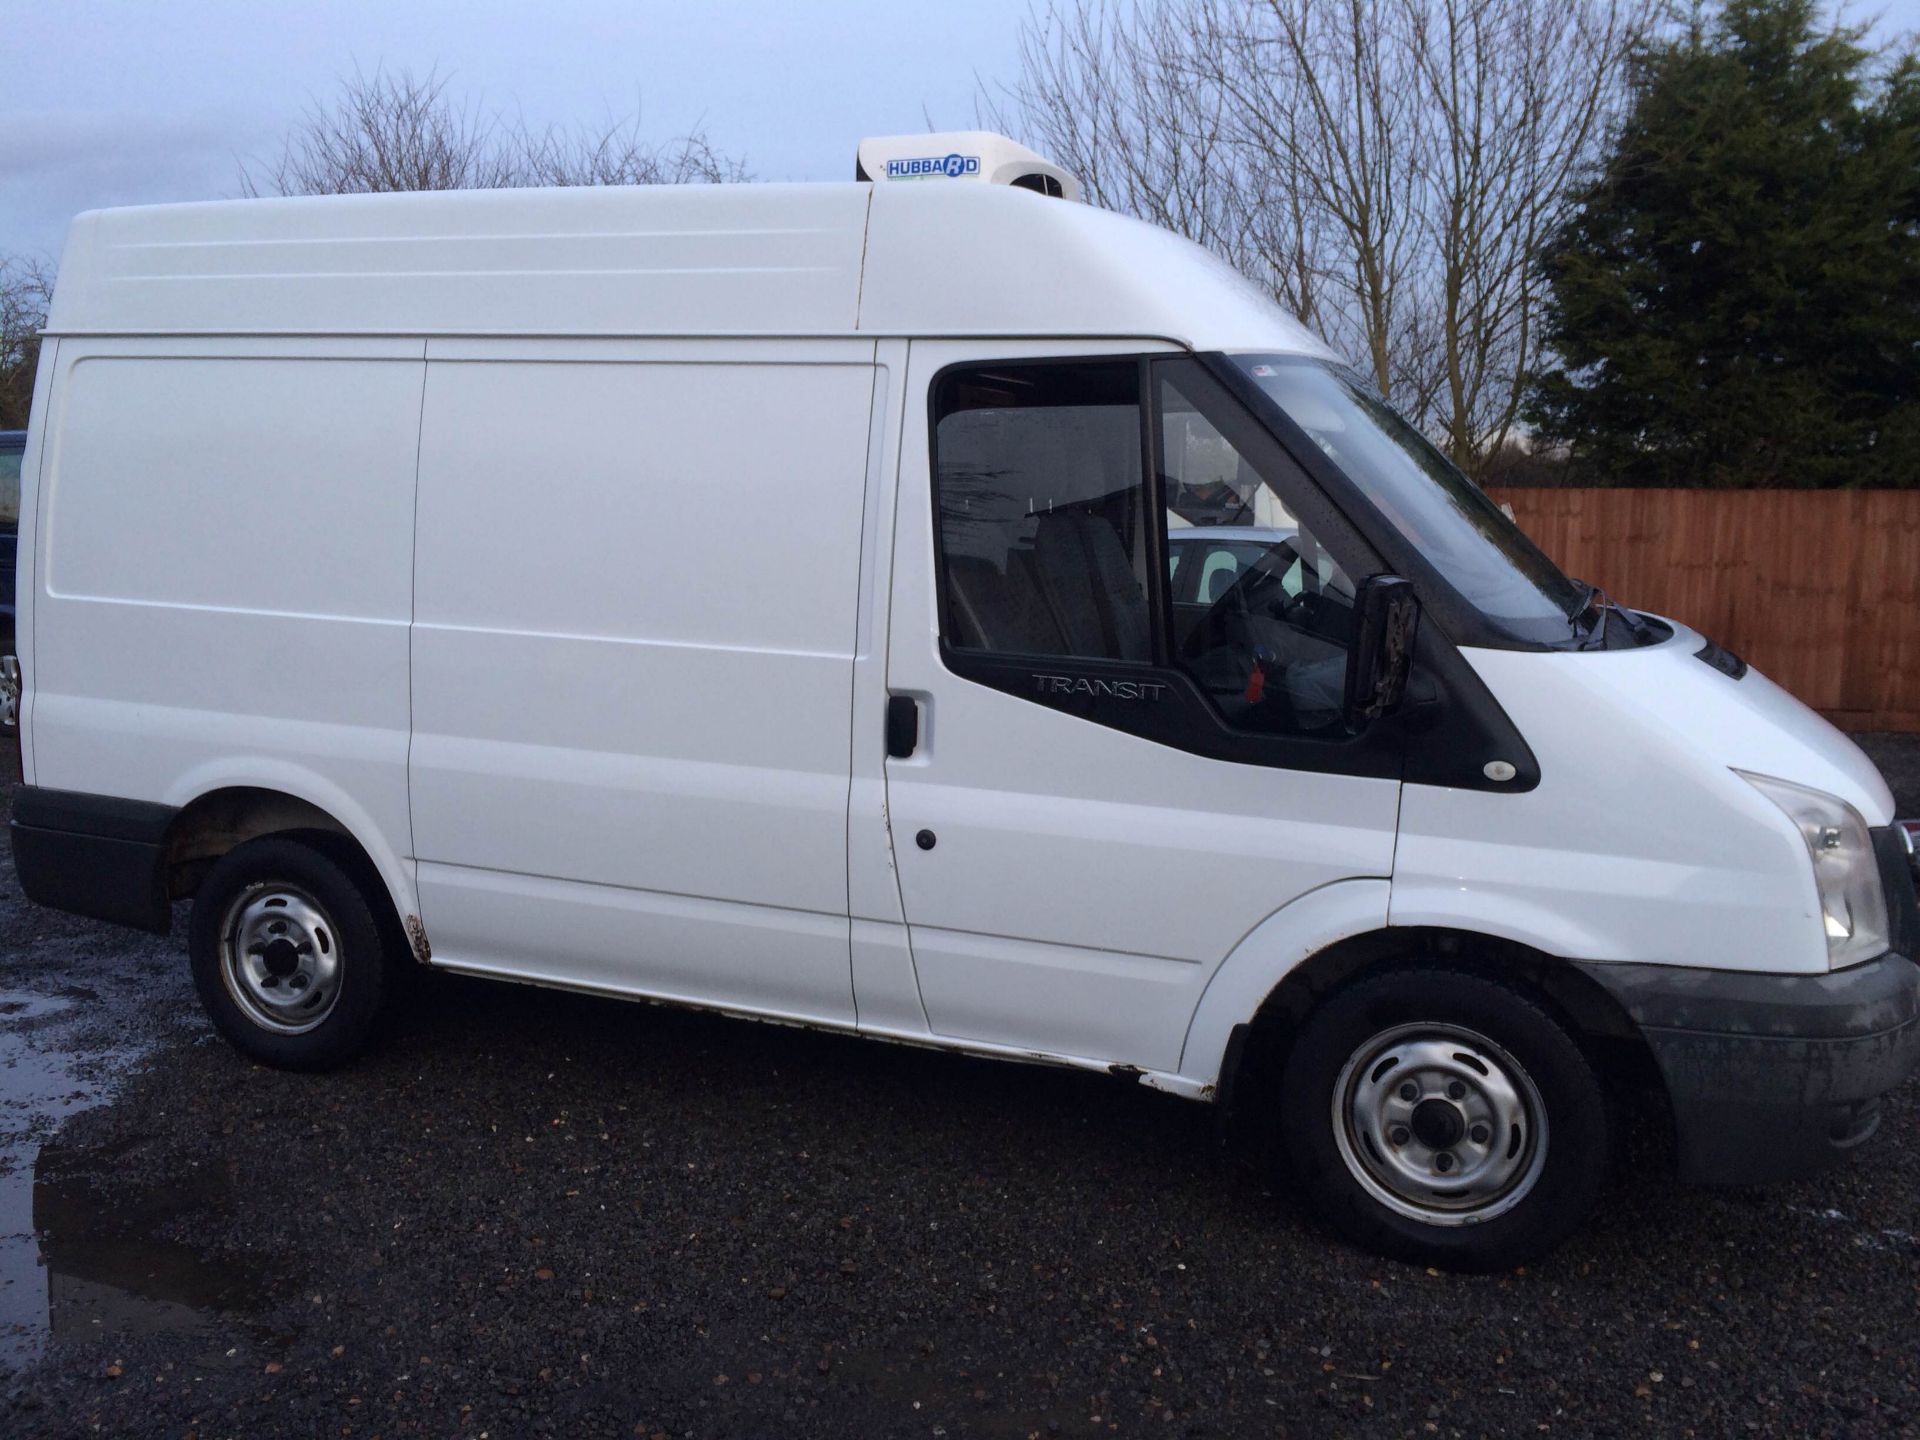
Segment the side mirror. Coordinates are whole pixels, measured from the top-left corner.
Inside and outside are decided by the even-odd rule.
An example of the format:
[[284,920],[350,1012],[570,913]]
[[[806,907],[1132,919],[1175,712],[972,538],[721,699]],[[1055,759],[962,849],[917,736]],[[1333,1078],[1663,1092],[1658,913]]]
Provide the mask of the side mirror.
[[1346,672],[1345,718],[1348,729],[1356,734],[1397,707],[1404,696],[1410,672],[1419,608],[1411,582],[1392,573],[1370,576],[1360,585],[1355,602],[1355,637]]

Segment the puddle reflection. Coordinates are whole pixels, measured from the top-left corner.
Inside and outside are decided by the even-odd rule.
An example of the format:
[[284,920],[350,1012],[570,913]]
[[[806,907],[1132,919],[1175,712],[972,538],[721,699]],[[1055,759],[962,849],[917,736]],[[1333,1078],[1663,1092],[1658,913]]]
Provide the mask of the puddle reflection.
[[225,1180],[199,1168],[154,1184],[128,1184],[111,1152],[66,1152],[52,1144],[40,1152],[33,1189],[33,1217],[45,1279],[46,1328],[55,1340],[108,1333],[201,1332],[225,1316],[250,1310],[264,1298],[267,1286],[257,1268],[230,1260],[210,1261],[188,1241],[160,1237],[194,1216],[224,1209],[229,1198]]
[[75,1150],[50,1137],[63,1119],[103,1099],[106,1085],[81,1076],[62,1021],[75,998],[0,991],[0,1371],[19,1370],[39,1359],[51,1339],[87,1338],[114,1333],[203,1333],[234,1313],[244,1313],[266,1293],[262,1277],[248,1265],[204,1260],[195,1247],[174,1237],[195,1213],[218,1212],[227,1203],[225,1180],[200,1168],[154,1180],[131,1178],[118,1150]]

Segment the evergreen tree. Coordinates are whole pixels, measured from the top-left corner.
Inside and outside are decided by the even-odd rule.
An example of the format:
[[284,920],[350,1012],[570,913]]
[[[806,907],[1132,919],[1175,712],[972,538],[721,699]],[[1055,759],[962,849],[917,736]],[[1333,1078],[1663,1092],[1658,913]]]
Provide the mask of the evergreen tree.
[[1920,485],[1920,67],[1910,52],[1883,64],[1863,46],[1864,30],[1821,27],[1815,0],[1729,0],[1711,15],[1696,8],[1683,32],[1646,47],[1636,59],[1633,104],[1609,155],[1577,195],[1577,209],[1546,246],[1541,263],[1551,291],[1546,339],[1562,365],[1536,378],[1528,415],[1541,439],[1568,444],[1576,463],[1595,484],[1821,487]]

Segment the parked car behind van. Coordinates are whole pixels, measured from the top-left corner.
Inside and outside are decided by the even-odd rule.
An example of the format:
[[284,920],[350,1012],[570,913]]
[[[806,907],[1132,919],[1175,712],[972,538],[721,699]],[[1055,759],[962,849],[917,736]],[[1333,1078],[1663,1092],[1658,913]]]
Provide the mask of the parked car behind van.
[[1343,1233],[1393,1255],[1461,1267],[1510,1266],[1559,1242],[1593,1206],[1614,1145],[1616,1099],[1655,1098],[1671,1116],[1686,1178],[1737,1183],[1808,1173],[1859,1148],[1920,1053],[1920,912],[1888,786],[1854,744],[1758,673],[1676,621],[1627,611],[1572,580],[1319,340],[1201,248],[1077,200],[1074,179],[999,137],[970,134],[865,142],[856,183],[452,193],[247,201],[88,213],[74,222],[49,316],[26,450],[19,599],[23,764],[11,835],[20,882],[38,902],[161,932],[190,899],[189,963],[213,1025],[256,1060],[307,1071],[345,1064],[371,1040],[410,965],[721,1010],[969,1053],[1087,1068],[1228,1109],[1239,1129],[1276,1131],[1295,1180]]
[[20,496],[20,472],[26,437],[26,431],[0,431],[0,655],[14,654],[15,616],[15,579],[17,531]]

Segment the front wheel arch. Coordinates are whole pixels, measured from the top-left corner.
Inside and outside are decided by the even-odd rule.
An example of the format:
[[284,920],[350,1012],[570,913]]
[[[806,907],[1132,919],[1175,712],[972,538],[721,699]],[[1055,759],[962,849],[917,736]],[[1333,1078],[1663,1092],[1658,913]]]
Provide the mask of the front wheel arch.
[[1327,946],[1292,968],[1268,991],[1256,1011],[1237,1026],[1222,1061],[1217,1087],[1222,1133],[1262,1165],[1277,1153],[1278,1129],[1270,1113],[1250,1098],[1264,1083],[1276,1083],[1303,1025],[1314,1010],[1344,989],[1391,970],[1436,966],[1480,977],[1522,991],[1572,1035],[1615,1101],[1664,1115],[1666,1086],[1650,1048],[1620,1002],[1594,979],[1567,961],[1511,940],[1468,931],[1429,927],[1387,927],[1356,935]]

